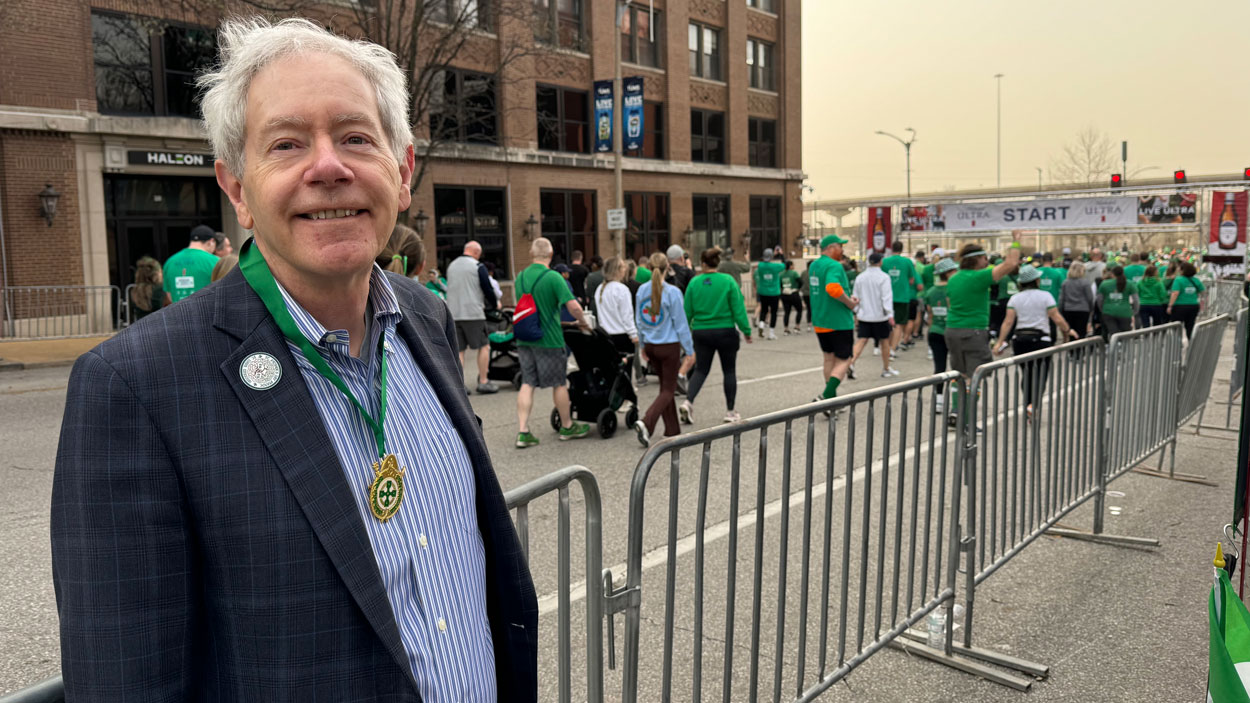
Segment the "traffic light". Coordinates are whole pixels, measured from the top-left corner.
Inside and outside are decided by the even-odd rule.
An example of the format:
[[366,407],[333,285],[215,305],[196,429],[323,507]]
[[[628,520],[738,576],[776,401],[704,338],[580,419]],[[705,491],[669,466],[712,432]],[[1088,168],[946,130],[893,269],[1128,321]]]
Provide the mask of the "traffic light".
[[1186,183],[1186,174],[1184,169],[1179,169],[1174,172],[1174,183],[1180,184],[1182,183]]
[[1245,180],[1250,180],[1250,167],[1248,167],[1244,169],[1243,176]]
[[[1123,183],[1122,179],[1122,175],[1118,173],[1111,174],[1110,185],[1113,189],[1114,188],[1122,187]],[[1250,169],[1247,170],[1250,172]]]

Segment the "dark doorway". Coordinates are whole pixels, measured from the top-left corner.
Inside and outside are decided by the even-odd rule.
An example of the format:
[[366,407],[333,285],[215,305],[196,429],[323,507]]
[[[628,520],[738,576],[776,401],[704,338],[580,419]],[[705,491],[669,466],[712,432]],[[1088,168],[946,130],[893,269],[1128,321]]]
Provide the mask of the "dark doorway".
[[142,256],[151,256],[163,264],[169,257],[187,246],[191,229],[198,224],[205,224],[220,232],[222,226],[221,197],[215,179],[141,176],[117,176],[105,175],[104,183],[110,283],[124,290],[134,279],[135,264]]

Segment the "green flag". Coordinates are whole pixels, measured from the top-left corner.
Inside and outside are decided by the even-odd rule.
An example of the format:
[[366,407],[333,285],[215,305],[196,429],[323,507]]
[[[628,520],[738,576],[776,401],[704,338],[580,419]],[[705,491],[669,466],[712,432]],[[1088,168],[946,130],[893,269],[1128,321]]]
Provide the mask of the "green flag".
[[1250,681],[1250,614],[1233,589],[1224,568],[1215,568],[1216,578],[1209,600],[1210,640],[1207,703],[1250,703],[1250,696],[1247,692],[1247,685]]

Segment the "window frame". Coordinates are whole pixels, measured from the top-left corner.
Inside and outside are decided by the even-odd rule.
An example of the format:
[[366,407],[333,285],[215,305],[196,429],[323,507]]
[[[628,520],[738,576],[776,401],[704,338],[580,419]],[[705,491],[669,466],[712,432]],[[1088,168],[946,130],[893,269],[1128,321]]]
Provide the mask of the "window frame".
[[747,44],[748,86],[753,89],[771,92],[776,92],[776,72],[774,67],[775,53],[775,44],[751,37],[747,37]]
[[[719,194],[695,193],[691,195],[692,231],[688,245],[691,249],[692,255],[712,246],[718,246],[723,249],[732,246],[732,195],[727,193]],[[713,227],[712,221],[715,210],[713,206],[715,201],[723,201],[724,223],[723,230]],[[703,205],[704,227],[700,227],[698,211],[700,201]],[[695,243],[696,237],[700,240],[699,245]]]
[[[535,108],[536,116],[538,149],[544,151],[550,151],[587,154],[591,153],[591,132],[590,127],[593,122],[593,112],[590,101],[591,97],[591,92],[557,85],[539,83],[535,85],[536,93],[536,103]],[[542,117],[539,111],[538,102],[539,91],[554,90],[556,97],[557,113],[555,122],[557,126],[555,131],[560,148],[553,149],[542,145],[542,136],[543,130]],[[571,123],[566,114],[566,96],[570,93],[580,94],[585,111],[586,120],[571,122],[582,125],[582,143],[579,149],[575,150],[567,149],[567,133],[566,124]]]
[[[688,26],[688,54],[692,63],[690,73],[692,77],[721,82],[725,82],[725,71],[724,43],[722,39],[723,29],[691,20]],[[710,31],[715,38],[715,53],[707,52],[706,40]],[[689,46],[690,42],[690,33],[691,29],[696,30],[693,47]],[[713,72],[717,75],[707,75]]]
[[[748,165],[763,168],[777,168],[777,120],[752,116],[748,118]],[[771,142],[762,139],[764,126],[771,124],[773,133]],[[767,151],[769,157],[766,164],[761,157],[761,148],[764,144],[770,147]]]
[[[433,251],[427,253],[427,260],[432,260],[436,268],[445,273],[447,263],[460,256],[467,241],[478,241],[483,246],[482,261],[494,261],[496,265],[495,274],[496,280],[507,280],[511,279],[508,198],[507,188],[502,187],[449,184],[434,184]],[[440,234],[440,220],[443,213],[439,213],[440,191],[463,191],[465,199],[465,233]],[[478,232],[476,195],[484,190],[502,198],[500,225],[497,232]],[[446,248],[450,252],[445,263],[439,261],[440,239],[453,239]]]
[[[429,11],[429,20],[445,26],[454,26],[458,24],[471,30],[494,34],[495,30],[494,15],[494,4],[497,0],[436,0],[431,3],[433,9]],[[460,15],[461,10],[457,9],[456,5],[467,6],[471,3],[477,9],[472,12],[472,20],[467,13],[462,21]]]
[[[722,111],[709,110],[698,108],[691,108],[691,161],[697,163],[703,163],[726,164],[728,155],[726,132],[726,113]],[[709,140],[717,140],[717,147],[719,151],[720,160],[713,160],[707,157]],[[715,137],[708,134],[712,118],[719,115],[721,128],[719,137]],[[694,128],[694,122],[697,118],[701,121],[701,128],[697,134]],[[701,154],[701,158],[695,158],[696,154]]]
[[[656,69],[664,71],[664,60],[665,56],[662,11],[651,11],[649,7],[638,6],[632,3],[626,6],[626,11],[622,21],[622,62]],[[655,37],[655,41],[644,42],[653,44],[652,51],[653,62],[649,63],[639,60],[638,45],[644,43],[634,30],[637,25],[637,19],[638,14],[651,15],[649,26],[650,33]]]
[[[436,136],[435,121],[436,115],[446,114],[441,108],[445,103],[446,95],[440,100],[431,99],[429,110],[429,127],[431,139],[436,141],[497,146],[500,142],[499,88],[496,75],[452,67],[446,67],[437,72],[444,75],[439,79],[445,90],[447,74],[454,75],[456,88],[451,101],[451,110],[454,114],[456,136],[450,137],[440,134]],[[489,86],[493,110],[490,119],[492,135],[490,138],[469,138],[469,126],[487,123],[484,118],[471,116],[466,101],[465,85],[468,79],[485,79]]]
[[[197,69],[189,72],[181,69],[170,68],[165,45],[166,32],[170,30],[203,32],[212,43],[211,59],[204,66],[210,65],[217,55],[216,36],[213,28],[181,22],[169,21],[138,14],[91,8],[92,69],[97,110],[103,115],[169,117],[200,120],[201,116],[199,102],[200,93],[194,82]],[[130,65],[114,64],[98,61],[96,53],[95,20],[97,16],[134,23],[146,39],[146,72],[148,76],[147,94],[140,96],[145,98],[150,110],[138,112],[110,109],[101,98],[98,71],[100,67],[140,71],[140,64]],[[194,97],[195,114],[185,114],[171,111],[170,98],[167,82],[171,76],[183,77],[182,83]]]
[[[781,196],[772,196],[750,195],[748,205],[748,230],[750,237],[751,260],[758,260],[762,259],[762,252],[765,247],[774,247],[782,245],[782,225]],[[775,209],[776,223],[772,225],[767,224],[766,211],[770,205]],[[759,212],[759,221],[757,225],[756,216]]]
[[747,7],[772,14],[776,14],[774,0],[746,0]]
[[[572,13],[559,11],[560,0],[533,0],[532,6],[533,10],[532,23],[535,42],[552,47],[586,53],[590,47],[586,24],[586,0],[571,0],[576,10]],[[568,44],[564,43],[564,34],[561,30],[572,23],[576,22],[576,37]]]
[[[598,254],[599,248],[598,192],[593,189],[575,189],[541,188],[539,192],[540,200],[539,210],[540,232],[542,236],[552,241],[554,254],[551,265],[562,263],[568,263],[573,251],[578,250],[583,252],[584,260],[588,261]],[[561,196],[565,216],[565,226],[562,231],[556,232],[544,228],[547,218],[542,209],[542,203],[545,196]],[[590,195],[589,214],[591,229],[574,231],[572,225],[573,197]],[[575,238],[583,238],[589,241],[589,246],[576,244]],[[559,244],[564,244],[564,249],[562,253]]]
[[[659,191],[629,191],[623,193],[627,218],[627,227],[624,233],[625,240],[624,249],[627,258],[638,258],[631,255],[631,243],[640,244],[644,252],[641,256],[643,264],[649,252],[664,251],[672,244],[672,198],[670,193]],[[663,229],[654,229],[652,225],[654,205],[661,199],[665,202],[664,213],[665,225]],[[641,198],[642,213],[633,213],[634,198]]]

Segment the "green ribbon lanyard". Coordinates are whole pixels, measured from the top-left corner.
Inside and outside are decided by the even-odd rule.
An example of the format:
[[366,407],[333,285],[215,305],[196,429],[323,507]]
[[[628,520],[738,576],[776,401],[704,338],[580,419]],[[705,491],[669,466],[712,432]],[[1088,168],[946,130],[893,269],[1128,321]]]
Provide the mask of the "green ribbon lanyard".
[[244,244],[239,255],[239,268],[250,286],[258,295],[287,340],[295,344],[317,371],[347,397],[373,430],[379,457],[386,455],[384,425],[387,406],[387,362],[383,347],[384,335],[379,335],[380,375],[380,400],[378,417],[376,421],[357,400],[341,378],[306,337],[300,331],[294,319],[287,308],[283,297],[261,251],[255,246],[253,238]]

